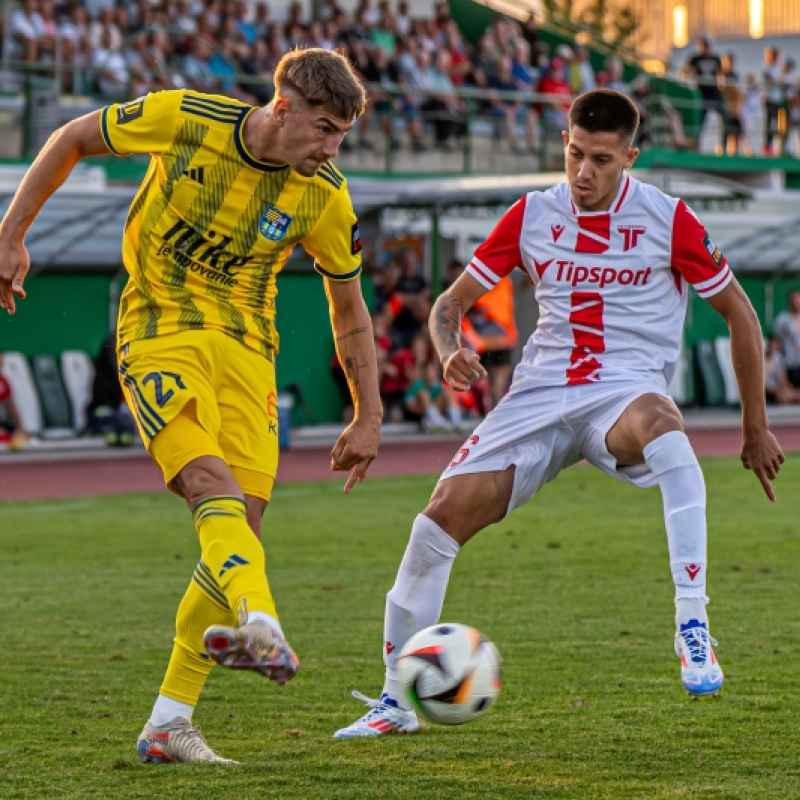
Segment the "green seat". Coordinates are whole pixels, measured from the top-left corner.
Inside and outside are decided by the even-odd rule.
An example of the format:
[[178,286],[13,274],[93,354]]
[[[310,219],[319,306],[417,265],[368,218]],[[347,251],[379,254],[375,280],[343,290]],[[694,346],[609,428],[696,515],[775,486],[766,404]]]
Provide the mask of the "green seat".
[[43,436],[69,435],[73,433],[73,422],[71,406],[62,379],[59,367],[55,356],[47,354],[38,354],[31,357],[31,364],[34,380],[38,393],[41,405],[44,425]]
[[726,407],[726,396],[724,379],[717,358],[713,341],[701,340],[694,344],[696,374],[700,400],[703,405],[709,407]]

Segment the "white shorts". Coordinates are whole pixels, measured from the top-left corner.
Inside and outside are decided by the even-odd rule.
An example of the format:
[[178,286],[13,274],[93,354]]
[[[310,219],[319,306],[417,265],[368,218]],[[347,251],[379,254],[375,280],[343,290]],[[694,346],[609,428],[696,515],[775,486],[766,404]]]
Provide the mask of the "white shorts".
[[507,513],[527,502],[539,489],[558,475],[561,470],[584,459],[614,478],[644,488],[656,485],[657,481],[646,463],[621,468],[606,447],[606,435],[628,406],[640,396],[652,393],[671,399],[661,384],[639,380],[630,382],[539,388],[507,394],[470,436],[440,477],[440,481],[462,474],[505,471],[511,464],[516,467],[513,490]]

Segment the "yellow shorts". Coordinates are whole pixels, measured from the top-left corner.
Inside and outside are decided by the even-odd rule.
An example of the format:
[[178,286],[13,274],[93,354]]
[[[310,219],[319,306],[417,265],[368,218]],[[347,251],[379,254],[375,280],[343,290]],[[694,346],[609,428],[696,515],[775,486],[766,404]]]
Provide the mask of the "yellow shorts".
[[197,330],[177,333],[151,339],[137,340],[125,346],[120,354],[119,369],[124,392],[148,452],[161,469],[167,486],[187,464],[200,456],[215,456],[225,461],[244,493],[269,500],[277,469],[279,452],[277,396],[273,363],[226,334],[215,330]]

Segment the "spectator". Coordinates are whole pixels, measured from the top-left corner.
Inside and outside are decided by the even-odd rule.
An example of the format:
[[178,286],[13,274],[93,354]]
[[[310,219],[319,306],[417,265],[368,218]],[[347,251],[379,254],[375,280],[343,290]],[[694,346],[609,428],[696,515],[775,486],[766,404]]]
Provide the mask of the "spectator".
[[104,436],[108,444],[115,446],[129,446],[135,441],[135,424],[122,393],[117,365],[116,346],[116,331],[112,331],[105,339],[94,361],[95,372],[92,387],[91,399],[86,409],[87,422],[85,433],[92,435]]
[[369,98],[369,108],[377,119],[380,128],[387,142],[388,147],[394,149],[397,145],[392,127],[393,111],[402,111],[403,101],[392,91],[397,89],[399,84],[399,73],[395,64],[383,49],[377,49],[368,63],[365,70],[362,74],[365,81],[370,85]]
[[780,340],[773,334],[768,337],[764,355],[764,374],[766,403],[772,405],[778,404],[780,405],[800,402],[800,389],[795,388],[789,383],[784,359],[781,350]]
[[140,31],[130,38],[122,53],[125,64],[128,71],[131,84],[131,96],[140,96],[155,88],[147,50],[148,36],[146,32]]
[[389,12],[382,14],[377,24],[372,27],[369,32],[369,40],[373,50],[378,49],[385,50],[390,57],[394,57],[397,45],[396,25],[394,16]]
[[430,92],[421,107],[422,112],[429,115],[433,124],[436,146],[447,150],[450,145],[450,138],[462,138],[465,132],[464,113],[465,109],[460,99],[455,94],[455,90],[450,77],[451,58],[448,50],[442,49],[436,52],[434,64],[430,67]]
[[[100,48],[108,50],[117,50],[121,47],[122,39],[122,34],[114,20],[114,9],[109,7],[105,7],[100,9],[97,19],[91,23],[89,30],[90,36],[90,41],[93,48]],[[104,33],[109,34],[104,37]]]
[[109,26],[101,31],[99,44],[92,52],[92,66],[95,70],[96,81],[99,92],[103,97],[111,100],[118,101],[130,98],[130,79],[125,59],[121,53],[113,48],[113,32]]
[[574,58],[570,64],[569,71],[569,83],[574,95],[577,96],[588,91],[595,89],[597,85],[595,74],[589,59],[589,51],[584,45],[576,44],[574,50]]
[[508,391],[513,368],[513,356],[518,337],[514,313],[514,295],[512,280],[507,276],[480,299],[465,316],[462,325],[462,336],[481,357],[481,363],[487,371],[492,405],[496,405]]
[[203,37],[192,38],[188,55],[184,58],[182,72],[189,88],[203,92],[213,93],[219,90],[220,84],[210,67],[209,63],[214,53],[211,43]]
[[550,138],[554,138],[568,127],[568,114],[570,105],[572,101],[572,91],[565,79],[565,62],[559,57],[554,57],[551,62],[549,71],[541,78],[538,88],[539,93],[547,96],[550,101],[541,104],[541,115],[544,121],[546,135]]
[[405,395],[410,384],[414,365],[414,356],[409,346],[401,346],[390,352],[386,351],[383,361],[380,377],[380,392],[384,407],[384,418],[390,421],[400,421],[406,418]]
[[404,404],[406,418],[417,422],[423,431],[434,433],[458,430],[462,423],[461,410],[457,399],[449,389],[443,385],[440,368],[437,362],[428,359],[421,365],[415,364],[411,373],[411,381],[405,393]]
[[270,12],[269,5],[265,2],[257,2],[254,7],[255,11],[252,25],[255,33],[256,39],[267,39],[272,25],[270,18]]
[[41,40],[44,34],[43,22],[41,16],[38,12],[39,6],[38,0],[23,0],[22,6],[11,14],[10,31],[13,48],[11,53],[14,59],[29,62],[35,62],[39,60]]
[[[524,121],[528,151],[535,154],[538,150],[538,115],[533,105],[520,99],[499,97],[491,101],[490,112],[493,116],[502,118],[504,122],[506,140],[510,145],[512,152],[518,153],[525,152],[518,147],[516,128],[517,121]],[[514,80],[512,73],[512,63],[510,58],[503,56],[497,62],[496,73],[489,81],[490,88],[502,92],[520,92],[520,84]]]
[[274,71],[274,60],[271,56],[267,43],[263,38],[257,38],[250,49],[250,55],[240,63],[244,74],[250,76],[254,79],[246,83],[247,90],[259,105],[267,105],[274,93],[273,77]]
[[800,157],[800,76],[796,71],[796,63],[793,58],[787,57],[784,62],[783,73],[783,79],[786,107],[786,132],[784,149],[786,153],[795,157]]
[[624,73],[622,60],[617,57],[612,56],[607,59],[605,63],[607,78],[606,88],[628,94],[630,94],[630,87],[623,77]]
[[455,20],[449,19],[444,30],[444,47],[450,52],[450,77],[453,85],[457,87],[464,86],[471,71],[472,67],[465,43]]
[[[687,70],[694,81],[701,96],[701,129],[698,133],[698,142],[700,141],[703,125],[705,124],[708,112],[712,111],[717,114],[722,122],[722,97],[720,86],[722,71],[722,65],[720,57],[712,52],[710,40],[705,37],[700,37],[697,43],[697,52],[687,63]],[[721,144],[716,151],[721,152]],[[721,129],[725,128],[723,123]]]
[[742,153],[746,156],[752,156],[754,151],[754,139],[756,122],[760,114],[763,94],[761,89],[758,85],[756,75],[749,72],[746,76],[742,102],[740,110],[740,120],[742,129],[741,140]]
[[411,33],[411,19],[407,0],[400,0],[397,7],[396,18],[396,30],[398,37],[405,38]]
[[780,52],[777,46],[768,46],[765,50],[762,71],[762,77],[765,90],[764,141],[763,151],[765,155],[781,155],[783,148],[783,135],[785,131],[781,118],[785,99],[782,71],[780,65]]
[[380,11],[372,6],[372,0],[359,0],[356,12],[356,18],[359,19],[366,29],[372,28],[380,22]]
[[721,59],[722,69],[723,114],[725,128],[725,147],[728,155],[734,155],[738,153],[742,135],[741,111],[744,96],[742,91],[740,75],[735,71],[735,53],[724,53]]
[[57,55],[62,62],[71,62],[72,53],[65,54],[63,45],[59,54],[57,50],[57,42],[60,38],[55,13],[54,0],[40,0],[39,14],[41,19],[42,33],[39,43],[39,59],[46,61],[56,60]]
[[779,341],[786,368],[787,377],[790,385],[795,388],[800,388],[800,290],[794,289],[788,293],[788,308],[776,317],[773,329],[774,334]]
[[3,353],[0,351],[0,444],[4,444],[10,449],[17,449],[25,444],[29,437],[28,433],[22,428],[19,413],[15,404],[10,384],[3,374]]
[[538,58],[540,50],[539,25],[535,14],[531,12],[527,20],[522,26],[522,37],[528,46],[529,61],[529,65],[534,68],[538,67]]
[[398,269],[397,278],[386,306],[391,319],[390,331],[393,340],[401,346],[407,346],[427,322],[430,311],[430,289],[427,281],[418,268],[416,256],[410,248],[405,248],[392,258]]

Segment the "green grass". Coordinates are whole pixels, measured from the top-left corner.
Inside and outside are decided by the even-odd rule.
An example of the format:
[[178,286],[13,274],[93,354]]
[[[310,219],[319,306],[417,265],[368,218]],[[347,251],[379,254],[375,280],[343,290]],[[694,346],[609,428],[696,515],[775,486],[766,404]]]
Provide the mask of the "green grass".
[[711,615],[727,682],[719,700],[690,701],[679,687],[677,661],[672,651],[673,605],[659,493],[625,487],[586,467],[569,470],[532,502],[473,541],[456,561],[443,619],[471,623],[493,638],[504,658],[505,686],[493,710],[470,725],[375,741],[335,742],[330,734],[365,710],[348,696],[352,687],[373,695],[381,688],[382,609],[413,520],[430,493],[435,478],[371,480],[345,497],[338,483],[279,485],[265,522],[268,566],[285,627],[302,660],[301,673],[283,689],[252,675],[214,670],[194,718],[214,748],[244,766],[140,765],[133,747],[159,686],[171,646],[173,616],[199,552],[183,503],[167,493],[1,505],[0,518],[0,798],[237,798],[647,798],[800,798],[800,710],[798,594],[800,495],[793,486],[800,457],[791,456],[777,484],[779,504],[770,506],[753,476],[731,459],[704,462],[709,494]]

